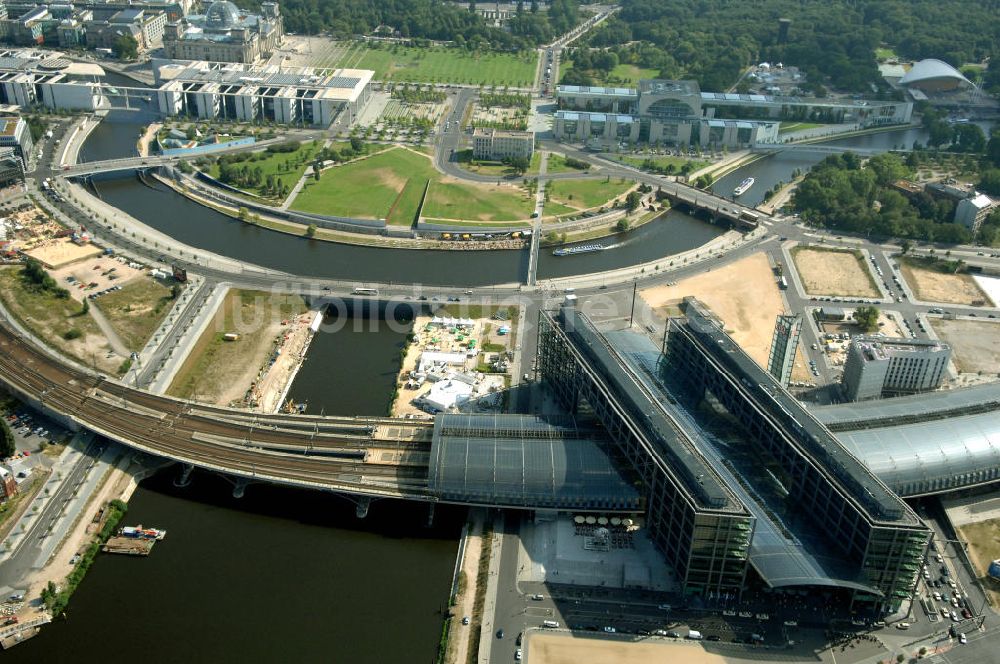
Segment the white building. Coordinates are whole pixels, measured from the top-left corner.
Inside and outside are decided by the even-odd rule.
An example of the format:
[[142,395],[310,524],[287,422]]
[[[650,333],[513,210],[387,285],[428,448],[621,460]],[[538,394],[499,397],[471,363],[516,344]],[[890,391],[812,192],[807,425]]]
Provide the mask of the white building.
[[977,193],[973,196],[959,201],[956,206],[954,221],[966,227],[975,235],[986,219],[998,205],[999,201],[994,201],[985,194]]
[[529,131],[511,131],[477,127],[473,133],[473,157],[477,159],[494,160],[500,161],[504,159],[521,157],[530,159],[534,150],[534,133]]
[[268,122],[319,127],[327,127],[341,115],[347,124],[354,121],[370,97],[372,71],[351,69],[321,70],[310,68],[260,67],[245,64],[196,61],[194,62],[164,64],[154,69],[159,87],[157,94],[160,111],[168,116],[185,115],[206,119],[220,118],[248,122]]
[[936,340],[927,340],[857,336],[850,344],[842,378],[842,385],[846,398],[851,401],[856,401],[879,398],[885,394],[901,394],[932,390],[940,386],[951,356],[951,346]]
[[429,391],[419,398],[419,406],[431,412],[445,412],[458,409],[472,398],[474,390],[473,386],[465,381],[454,378],[450,378],[434,383]]
[[57,110],[97,110],[104,98],[100,84],[106,72],[97,64],[72,62],[57,52],[14,49],[0,52],[0,104],[11,104],[22,108],[40,105]]

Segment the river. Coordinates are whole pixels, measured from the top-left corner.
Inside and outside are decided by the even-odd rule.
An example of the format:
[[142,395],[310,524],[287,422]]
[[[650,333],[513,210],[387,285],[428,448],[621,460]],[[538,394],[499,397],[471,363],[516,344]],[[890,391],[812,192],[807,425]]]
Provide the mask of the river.
[[[721,178],[711,187],[714,192],[726,197],[731,197],[734,188],[747,177],[755,177],[755,182],[751,189],[738,198],[741,204],[753,207],[761,203],[765,194],[777,184],[791,181],[795,170],[805,173],[808,169],[828,156],[827,154],[789,150],[789,151],[767,156],[736,170]],[[842,138],[823,142],[823,146],[843,146],[860,149],[873,149],[886,150],[911,148],[915,142],[926,144],[928,133],[922,128],[912,127],[879,133]],[[988,137],[992,126],[987,123],[978,123]]]
[[365,520],[356,519],[354,504],[330,494],[251,484],[242,499],[232,499],[232,486],[219,476],[196,472],[188,488],[175,488],[176,466],[144,482],[130,501],[126,522],[164,528],[168,534],[147,559],[101,554],[69,603],[66,620],[56,620],[33,639],[3,654],[4,663],[65,663],[138,660],[149,664],[186,662],[350,662],[354,664],[383,664],[387,662],[433,662],[442,624],[441,610],[447,603],[463,510],[437,507],[434,527],[427,528],[427,506],[396,501],[374,501]]

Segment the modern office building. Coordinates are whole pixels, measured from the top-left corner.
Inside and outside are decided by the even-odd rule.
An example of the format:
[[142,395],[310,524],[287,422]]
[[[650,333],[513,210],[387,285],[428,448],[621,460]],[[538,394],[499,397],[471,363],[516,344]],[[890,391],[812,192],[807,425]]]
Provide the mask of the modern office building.
[[140,8],[131,8],[118,11],[103,19],[92,18],[83,22],[86,45],[90,48],[113,48],[120,37],[129,36],[136,40],[138,51],[143,52],[160,47],[167,22],[167,14],[163,11]]
[[284,67],[260,67],[242,64],[199,61],[155,67],[159,110],[169,116],[185,115],[205,119],[219,118],[248,122],[269,122],[325,128],[340,116],[347,122],[352,122],[367,102],[371,91],[372,71],[344,69],[332,70],[296,69]]
[[502,161],[504,159],[521,157],[530,159],[534,150],[534,133],[529,131],[510,131],[476,127],[473,133],[473,157],[477,159]]
[[10,104],[25,108],[41,105],[47,108],[63,110],[95,110],[100,107],[103,97],[100,83],[106,73],[98,64],[73,62],[60,56],[59,52],[28,50],[0,51],[0,104]]
[[983,223],[1000,205],[1000,201],[993,200],[987,195],[976,192],[973,196],[960,200],[956,206],[954,221],[968,228],[974,235],[978,233]]
[[0,117],[0,148],[9,148],[13,150],[13,155],[21,161],[21,169],[25,171],[30,158],[33,144],[30,129],[22,117]]
[[842,377],[842,386],[845,397],[852,402],[879,398],[885,395],[905,394],[936,389],[941,383],[951,356],[951,348],[947,344],[934,340],[927,340],[857,336],[850,343]]
[[21,158],[17,155],[14,148],[6,147],[0,149],[0,187],[5,187],[17,182],[23,182],[24,178],[24,163]]
[[801,334],[802,318],[801,314],[777,316],[768,359],[768,372],[784,386],[788,385],[790,379]]
[[190,15],[179,21],[168,24],[163,37],[164,49],[168,58],[182,60],[203,60],[219,62],[254,63],[270,55],[280,45],[283,38],[283,22],[277,2],[263,2],[259,14],[248,13],[227,0],[217,0],[208,5],[203,15]]
[[701,92],[696,81],[642,80],[637,88],[616,88],[557,85],[556,99],[560,110],[556,111],[554,133],[557,139],[604,146],[620,143],[657,143],[711,147],[741,147],[759,143],[777,142],[780,120],[807,120],[868,126],[905,123],[910,119],[913,103],[905,102],[814,99]]
[[[883,616],[912,596],[930,533],[911,510],[725,334],[710,314],[694,301],[687,303],[687,319],[671,319],[663,348],[656,347],[647,336],[629,331],[600,331],[587,317],[570,307],[540,314],[539,360],[542,378],[564,405],[579,417],[597,417],[612,440],[626,476],[634,476],[645,502],[647,529],[689,595],[735,599],[747,588],[823,594],[831,610]],[[710,429],[712,417],[702,415],[704,402],[727,411],[743,432],[738,441],[729,436],[724,442]]]

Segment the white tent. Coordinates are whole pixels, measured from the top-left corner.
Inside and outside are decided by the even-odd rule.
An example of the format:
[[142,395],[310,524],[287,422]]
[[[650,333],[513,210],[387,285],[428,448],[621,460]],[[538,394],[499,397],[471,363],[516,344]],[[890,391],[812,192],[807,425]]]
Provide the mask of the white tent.
[[473,327],[475,323],[474,319],[464,318],[440,317],[436,316],[432,318],[431,324],[436,326],[447,327]]

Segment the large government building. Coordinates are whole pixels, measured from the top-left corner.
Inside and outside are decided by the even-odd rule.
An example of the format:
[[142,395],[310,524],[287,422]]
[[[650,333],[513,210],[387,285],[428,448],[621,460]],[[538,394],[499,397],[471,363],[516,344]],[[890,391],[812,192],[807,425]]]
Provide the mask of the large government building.
[[179,21],[168,24],[163,35],[164,50],[168,58],[184,60],[202,60],[220,62],[253,63],[271,54],[280,44],[283,37],[283,24],[277,2],[263,2],[259,14],[248,13],[227,0],[217,0],[209,5],[203,15],[190,15]]
[[642,80],[637,88],[586,87],[570,85],[558,85],[556,97],[559,109],[556,113],[554,132],[557,139],[604,147],[619,144],[647,143],[712,147],[744,147],[757,143],[776,143],[781,120],[849,124],[863,127],[907,123],[912,113],[912,102],[810,99],[741,94],[701,92],[697,81]]

